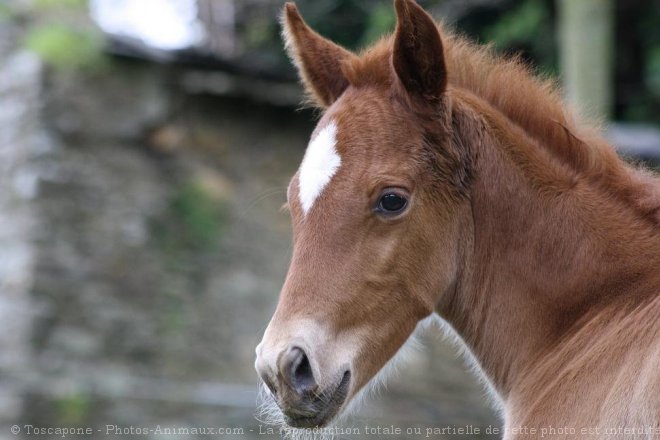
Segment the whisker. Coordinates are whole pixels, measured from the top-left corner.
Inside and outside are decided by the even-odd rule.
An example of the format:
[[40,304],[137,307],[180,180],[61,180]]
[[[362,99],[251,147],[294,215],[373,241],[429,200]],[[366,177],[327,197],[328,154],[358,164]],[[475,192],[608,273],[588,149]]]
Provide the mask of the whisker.
[[263,192],[250,201],[247,205],[241,208],[237,214],[238,219],[243,219],[249,212],[253,208],[259,203],[273,196],[280,194],[286,194],[288,188],[284,187],[279,187],[275,188],[271,188]]

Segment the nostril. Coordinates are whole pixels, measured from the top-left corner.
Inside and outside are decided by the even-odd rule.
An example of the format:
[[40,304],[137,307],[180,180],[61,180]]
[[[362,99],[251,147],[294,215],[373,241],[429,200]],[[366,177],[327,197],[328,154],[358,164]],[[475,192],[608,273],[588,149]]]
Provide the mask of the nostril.
[[316,389],[316,384],[309,359],[305,352],[300,347],[292,347],[284,357],[281,371],[285,377],[290,386],[299,394],[312,391]]
[[311,366],[307,356],[303,351],[300,361],[295,369],[293,373],[293,382],[296,388],[301,391],[311,391],[316,387],[316,383],[313,374]]

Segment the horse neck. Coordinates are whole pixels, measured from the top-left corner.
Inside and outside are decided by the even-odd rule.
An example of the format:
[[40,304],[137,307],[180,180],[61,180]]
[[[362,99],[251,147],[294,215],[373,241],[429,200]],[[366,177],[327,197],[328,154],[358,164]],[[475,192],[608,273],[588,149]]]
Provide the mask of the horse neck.
[[595,312],[622,299],[633,302],[642,294],[634,290],[649,280],[660,265],[660,242],[654,229],[639,219],[632,210],[625,210],[603,191],[577,176],[492,108],[473,97],[465,101],[455,103],[453,122],[455,143],[471,148],[473,182],[470,196],[471,218],[465,219],[471,231],[465,243],[463,268],[458,278],[455,290],[438,304],[438,311],[462,337],[501,396],[506,399],[511,389],[527,374],[537,358],[550,350]]

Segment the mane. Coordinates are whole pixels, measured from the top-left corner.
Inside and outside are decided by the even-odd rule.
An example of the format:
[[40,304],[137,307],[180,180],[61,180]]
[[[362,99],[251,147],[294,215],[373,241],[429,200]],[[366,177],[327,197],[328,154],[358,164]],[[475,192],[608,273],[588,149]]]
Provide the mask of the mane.
[[[595,182],[611,194],[633,208],[643,217],[656,225],[660,224],[660,188],[657,177],[650,172],[632,167],[621,160],[613,148],[601,135],[599,127],[590,125],[578,119],[563,101],[556,82],[536,75],[517,57],[506,58],[495,53],[491,45],[477,45],[439,25],[448,75],[448,87],[466,90],[487,103],[524,131],[527,135],[548,151],[553,158],[566,166],[577,177]],[[362,52],[359,57],[351,58],[343,67],[343,71],[351,85],[358,87],[369,85],[391,85],[392,78],[390,61],[393,45],[393,35],[383,38]]]

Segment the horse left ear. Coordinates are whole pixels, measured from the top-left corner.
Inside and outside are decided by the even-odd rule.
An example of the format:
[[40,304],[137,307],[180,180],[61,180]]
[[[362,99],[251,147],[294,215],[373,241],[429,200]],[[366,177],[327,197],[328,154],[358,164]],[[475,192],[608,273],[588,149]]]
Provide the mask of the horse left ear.
[[437,26],[432,17],[413,0],[395,0],[397,22],[392,59],[393,68],[405,89],[412,95],[421,97],[427,101],[437,101],[445,90],[447,82],[447,76],[441,37]]
[[327,107],[337,100],[348,86],[348,81],[342,71],[342,64],[349,59],[355,57],[351,52],[328,40],[312,30],[305,22],[299,13],[294,3],[286,3],[282,21],[285,44],[288,54],[296,66],[307,92],[320,107]]

